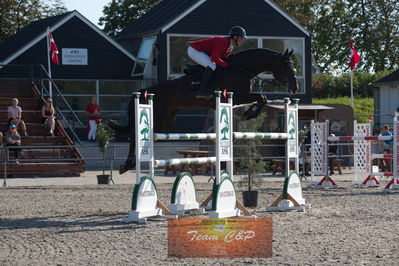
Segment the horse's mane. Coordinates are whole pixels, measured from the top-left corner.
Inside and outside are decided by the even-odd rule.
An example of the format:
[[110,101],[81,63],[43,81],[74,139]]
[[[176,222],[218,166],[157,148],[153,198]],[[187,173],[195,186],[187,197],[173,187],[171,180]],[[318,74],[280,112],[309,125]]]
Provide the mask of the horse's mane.
[[161,90],[164,88],[166,88],[170,87],[170,83],[177,79],[181,79],[185,77],[185,75],[182,76],[175,79],[170,79],[163,81],[160,82],[147,88],[141,89],[140,92],[142,92],[146,91],[150,93],[153,93],[154,91]]
[[269,49],[263,48],[252,48],[248,49],[239,51],[238,52],[231,55],[231,56],[235,57],[240,56],[238,57],[244,56],[244,57],[248,55],[249,54],[254,55],[258,55],[260,54],[268,56],[282,56],[282,54],[278,52]]

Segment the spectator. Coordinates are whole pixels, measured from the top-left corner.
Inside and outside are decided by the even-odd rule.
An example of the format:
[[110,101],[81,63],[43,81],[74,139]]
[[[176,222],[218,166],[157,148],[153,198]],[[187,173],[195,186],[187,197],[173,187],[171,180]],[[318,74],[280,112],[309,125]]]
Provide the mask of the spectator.
[[[21,140],[20,136],[18,132],[15,124],[11,124],[9,125],[9,129],[7,132],[5,136],[6,138],[6,146],[20,146],[21,144]],[[19,156],[19,153],[20,151],[22,156],[22,150],[17,148],[10,148],[9,150],[14,152],[16,163],[19,164],[18,160]]]
[[97,126],[99,123],[100,107],[96,102],[96,97],[92,95],[91,99],[91,103],[86,106],[86,112],[88,115],[88,141],[93,142],[95,142]]
[[28,136],[25,123],[24,122],[21,118],[22,116],[22,110],[20,106],[18,106],[18,100],[17,98],[13,98],[12,101],[12,105],[8,106],[7,113],[8,111],[8,125],[13,124],[15,124],[17,128],[19,127],[22,131],[24,136]]
[[[380,134],[380,136],[393,136],[392,131],[391,133],[388,125],[384,125]],[[389,153],[392,149],[392,146],[393,140],[391,137],[391,139],[383,141],[384,150],[389,149]]]
[[[334,166],[333,162],[336,158],[338,146],[335,144],[333,143],[336,141],[330,141],[330,144],[328,145],[329,153],[329,158],[328,156],[329,163],[330,175],[334,174]],[[330,137],[335,137],[335,134],[330,134]]]
[[53,106],[52,100],[49,96],[46,100],[46,101],[42,108],[42,124],[45,126],[50,128],[49,134],[50,136],[54,136],[55,124],[55,110]]
[[[383,153],[386,154],[391,154],[391,153],[393,146],[393,138],[391,138],[391,139],[383,141]],[[382,170],[387,171],[391,168],[391,160],[389,159],[382,159],[381,162],[380,167],[381,165]],[[384,125],[380,134],[380,136],[393,136],[392,131],[391,133],[388,125]]]

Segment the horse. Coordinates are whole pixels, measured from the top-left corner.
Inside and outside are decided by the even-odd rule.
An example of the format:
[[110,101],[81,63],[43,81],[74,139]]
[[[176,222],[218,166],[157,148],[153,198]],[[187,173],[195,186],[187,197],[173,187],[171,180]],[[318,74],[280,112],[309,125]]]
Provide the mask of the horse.
[[[290,93],[296,93],[298,86],[291,58],[293,51],[286,50],[283,54],[266,49],[256,48],[241,51],[231,55],[223,60],[229,63],[229,68],[217,67],[207,85],[207,90],[226,90],[234,93],[233,101],[233,105],[252,104],[244,114],[243,119],[248,120],[257,117],[263,106],[268,102],[264,94],[252,92],[253,79],[259,74],[263,72],[272,72],[276,83],[280,86],[288,86]],[[162,132],[173,124],[175,121],[177,113],[181,110],[215,109],[215,102],[214,97],[197,99],[196,95],[198,88],[192,85],[195,81],[199,81],[201,76],[201,72],[188,74],[178,78],[161,82],[149,88],[141,90],[141,97],[150,93],[156,95],[153,102],[154,118],[154,132]],[[135,141],[134,108],[134,98],[131,97],[128,107],[128,125],[124,127],[119,126],[115,124],[109,124],[117,133],[130,132],[130,144],[128,157],[124,164],[121,165],[119,171],[121,175],[135,166]]]

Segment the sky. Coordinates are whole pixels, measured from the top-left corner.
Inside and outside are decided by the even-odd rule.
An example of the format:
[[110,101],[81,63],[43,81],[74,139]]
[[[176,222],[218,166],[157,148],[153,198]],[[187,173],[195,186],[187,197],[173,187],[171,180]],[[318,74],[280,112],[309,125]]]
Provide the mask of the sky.
[[66,8],[70,11],[75,10],[76,10],[88,19],[97,26],[98,26],[98,22],[99,18],[103,15],[102,11],[104,6],[111,2],[111,0],[63,0]]

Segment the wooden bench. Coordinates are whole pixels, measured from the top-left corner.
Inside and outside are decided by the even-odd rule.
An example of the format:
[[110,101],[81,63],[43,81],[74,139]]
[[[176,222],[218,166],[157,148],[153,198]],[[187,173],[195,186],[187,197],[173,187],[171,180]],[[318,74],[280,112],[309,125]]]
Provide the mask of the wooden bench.
[[[178,150],[177,153],[185,158],[192,158],[205,157],[209,157],[209,152],[207,151],[193,150]],[[201,166],[202,165],[198,164],[192,164],[188,165],[186,164],[182,164],[180,168],[180,172],[189,172],[193,175],[197,175],[197,168]],[[172,171],[174,175],[175,173],[176,175],[176,167],[174,166],[166,166],[165,169],[164,174],[166,174],[170,171]],[[201,173],[203,172],[201,167]]]
[[[273,175],[278,174],[276,173],[281,172],[281,174],[285,175],[285,169],[286,161],[281,159],[273,159],[272,162]],[[293,169],[295,166],[293,161],[291,161],[290,164],[290,169]]]
[[[193,175],[198,175],[196,174],[204,175],[212,169],[215,173],[215,164],[213,163],[205,163],[201,164],[189,164],[181,165],[179,172],[188,172],[192,174]],[[185,158],[211,157],[210,156],[210,152],[208,151],[192,150],[178,150],[177,153],[181,155]],[[166,175],[170,170],[175,175],[177,171],[176,167],[174,166],[166,166],[165,169],[164,174]],[[238,161],[234,161],[233,164],[233,168],[234,174],[236,173],[237,165]],[[223,165],[226,162],[222,162],[222,167]]]

